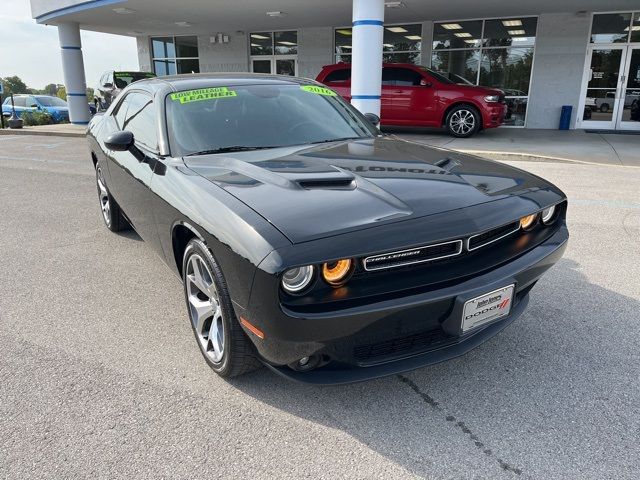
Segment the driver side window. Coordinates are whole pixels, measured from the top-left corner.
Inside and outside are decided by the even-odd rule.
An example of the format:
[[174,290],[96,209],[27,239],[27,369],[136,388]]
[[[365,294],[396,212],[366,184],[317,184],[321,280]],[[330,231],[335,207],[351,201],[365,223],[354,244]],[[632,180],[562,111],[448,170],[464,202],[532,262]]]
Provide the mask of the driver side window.
[[[136,144],[143,146],[152,151],[158,151],[158,143],[156,130],[155,109],[152,97],[146,93],[138,92],[131,92],[126,97],[116,113],[116,118],[121,129],[130,131],[134,136]],[[120,110],[126,107],[126,111],[124,114],[124,120],[121,120]]]

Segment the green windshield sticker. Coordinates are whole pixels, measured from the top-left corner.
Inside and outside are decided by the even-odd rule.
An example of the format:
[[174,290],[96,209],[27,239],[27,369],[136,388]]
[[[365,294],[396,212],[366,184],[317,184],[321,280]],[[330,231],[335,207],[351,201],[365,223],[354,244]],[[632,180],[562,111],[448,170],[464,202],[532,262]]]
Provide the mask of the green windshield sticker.
[[216,87],[214,88],[209,88],[185,91],[173,93],[170,96],[171,100],[178,101],[182,104],[200,101],[233,97],[237,97],[237,92],[233,90],[230,90],[226,87]]
[[333,96],[337,96],[336,92],[330,89],[324,87],[309,85],[300,86],[301,90],[311,93],[320,95]]

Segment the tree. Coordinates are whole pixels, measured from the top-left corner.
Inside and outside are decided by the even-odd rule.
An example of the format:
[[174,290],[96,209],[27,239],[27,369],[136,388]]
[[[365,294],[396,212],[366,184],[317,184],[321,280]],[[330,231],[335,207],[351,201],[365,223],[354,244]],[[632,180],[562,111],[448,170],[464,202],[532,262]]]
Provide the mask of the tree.
[[44,90],[47,95],[54,96],[56,96],[59,88],[60,87],[56,84],[51,84],[45,85]]
[[86,90],[87,94],[87,100],[89,103],[93,103],[94,101],[94,89],[90,87],[89,86]]
[[10,77],[6,77],[2,79],[5,95],[27,93],[29,93],[29,90],[26,84],[17,76],[12,76]]
[[64,86],[60,86],[57,91],[56,95],[61,99],[66,101],[67,98],[66,89]]

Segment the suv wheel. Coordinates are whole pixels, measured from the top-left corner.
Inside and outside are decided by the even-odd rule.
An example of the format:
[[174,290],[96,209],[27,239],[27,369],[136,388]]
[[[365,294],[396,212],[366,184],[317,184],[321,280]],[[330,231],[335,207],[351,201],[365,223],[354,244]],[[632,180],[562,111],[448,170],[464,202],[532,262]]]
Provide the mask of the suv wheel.
[[447,116],[446,121],[446,128],[451,135],[460,138],[466,138],[471,136],[479,130],[481,121],[479,112],[474,107],[466,105],[459,105],[452,109]]

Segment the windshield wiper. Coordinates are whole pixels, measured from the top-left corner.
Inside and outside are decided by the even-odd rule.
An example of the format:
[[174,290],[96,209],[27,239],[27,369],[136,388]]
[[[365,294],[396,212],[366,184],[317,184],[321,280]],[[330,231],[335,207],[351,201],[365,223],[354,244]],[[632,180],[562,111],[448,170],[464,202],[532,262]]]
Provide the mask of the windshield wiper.
[[357,136],[359,137],[346,137],[331,139],[309,142],[312,144],[317,144],[334,142],[350,140],[366,138],[369,138],[367,137],[363,137]]
[[183,156],[193,156],[223,153],[236,152],[257,150],[266,149],[278,148],[280,146],[230,146],[228,147],[222,147],[214,149],[209,149],[190,153]]

